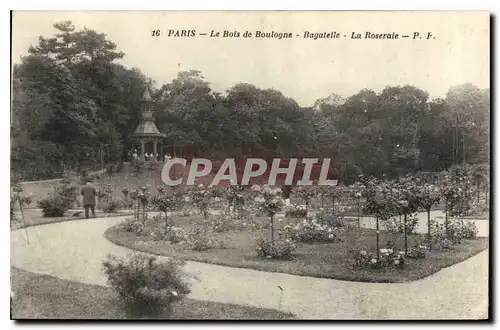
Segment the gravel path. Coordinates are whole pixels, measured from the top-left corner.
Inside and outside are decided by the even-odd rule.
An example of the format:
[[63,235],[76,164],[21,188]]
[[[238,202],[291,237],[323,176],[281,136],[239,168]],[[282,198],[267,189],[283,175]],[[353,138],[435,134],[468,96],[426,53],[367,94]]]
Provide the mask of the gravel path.
[[[450,267],[422,280],[407,283],[389,284],[374,284],[323,279],[265,272],[192,262],[186,263],[186,270],[197,277],[192,280],[192,292],[189,298],[278,309],[292,312],[300,318],[313,319],[464,319],[487,317],[488,287],[488,250],[483,252],[463,262]],[[11,232],[11,265],[25,270],[89,284],[106,285],[101,263],[108,253],[123,256],[133,252],[128,249],[114,245],[103,237],[104,230],[125,219],[117,217],[65,222],[37,226]],[[284,288],[280,305],[281,292],[277,286]],[[29,238],[29,244],[26,239],[26,232]]]

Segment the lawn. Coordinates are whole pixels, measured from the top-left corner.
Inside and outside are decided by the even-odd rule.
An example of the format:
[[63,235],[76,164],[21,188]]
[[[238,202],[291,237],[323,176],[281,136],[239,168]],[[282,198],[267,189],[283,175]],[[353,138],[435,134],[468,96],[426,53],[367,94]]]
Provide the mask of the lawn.
[[[45,275],[39,275],[11,267],[11,287],[15,295],[11,305],[12,311],[11,319],[127,319],[125,313],[118,307],[116,294],[111,288],[93,285],[82,284]],[[174,307],[173,316],[163,316],[164,319],[187,320],[199,319],[218,320],[260,320],[293,319],[293,315],[275,310],[258,308],[229,304],[184,299]]]
[[[444,268],[465,260],[474,255],[488,248],[488,238],[480,238],[465,241],[461,244],[453,246],[451,250],[445,251],[433,251],[429,252],[426,259],[411,259],[403,270],[391,270],[385,271],[369,269],[354,269],[351,249],[358,248],[376,252],[376,235],[374,230],[364,228],[360,229],[354,228],[347,231],[346,239],[342,242],[309,244],[303,243],[297,243],[297,249],[294,258],[288,261],[261,259],[256,256],[255,238],[260,237],[270,237],[269,229],[253,230],[234,230],[221,233],[214,233],[212,237],[225,243],[225,248],[199,252],[193,251],[185,244],[179,243],[173,244],[163,241],[156,241],[151,237],[123,231],[117,225],[106,230],[105,237],[116,244],[128,247],[139,251],[190,260],[242,268],[249,268],[264,271],[286,273],[307,276],[366,282],[404,282],[420,279],[430,275]],[[194,226],[201,226],[202,217],[175,217],[175,225],[188,230]],[[403,251],[403,235],[381,232],[380,237],[381,247],[384,247],[387,241],[391,241]],[[424,239],[419,235],[409,235],[409,247]],[[282,227],[288,220],[276,223],[278,228]]]
[[[27,209],[23,211],[24,215],[24,220],[22,217],[20,211],[16,211],[16,216],[17,220],[11,222],[11,230],[14,230],[26,227],[60,222],[78,220],[85,220],[84,210],[73,210],[67,211],[63,217],[43,217],[41,209]],[[115,213],[104,213],[96,209],[96,217],[99,218],[132,215],[134,211],[128,210],[121,210]],[[76,215],[74,214],[79,213]]]

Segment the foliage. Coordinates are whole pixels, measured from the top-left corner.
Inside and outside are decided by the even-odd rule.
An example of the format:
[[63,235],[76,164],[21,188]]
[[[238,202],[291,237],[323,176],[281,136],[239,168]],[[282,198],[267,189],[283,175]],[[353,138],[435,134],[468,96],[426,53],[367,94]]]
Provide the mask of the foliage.
[[333,215],[326,211],[326,210],[321,209],[316,213],[315,217],[316,221],[320,224],[323,224],[332,227],[345,227],[345,221],[343,217],[337,215]]
[[441,195],[439,189],[439,187],[435,185],[427,183],[424,183],[420,188],[419,195],[418,197],[420,201],[420,205],[426,210],[430,210],[432,206],[437,205],[441,200]]
[[230,213],[212,217],[210,223],[213,231],[219,233],[226,232],[232,230],[242,230],[250,227],[244,219],[238,219],[238,212],[232,211]]
[[42,209],[43,217],[60,217],[64,216],[64,213],[72,207],[76,199],[76,187],[71,186],[68,180],[63,180],[61,184],[56,185],[51,193],[49,193],[47,197],[38,201],[37,206]]
[[398,190],[393,187],[389,181],[382,181],[372,177],[370,178],[363,178],[362,180],[361,186],[363,190],[362,195],[366,198],[366,202],[363,208],[363,214],[371,214],[382,220],[386,220],[399,213],[399,207]]
[[174,244],[182,242],[187,241],[188,237],[186,231],[180,227],[176,227],[172,226],[173,227],[169,227],[164,238],[167,242]]
[[456,219],[454,221],[450,221],[447,226],[441,221],[437,221],[437,219],[431,219],[431,235],[430,249],[437,250],[450,249],[453,244],[459,244],[466,240],[475,239],[477,236],[478,230],[473,221],[467,221]]
[[466,221],[457,219],[452,221],[448,224],[448,236],[454,244],[461,243],[465,239],[473,239],[477,237],[478,230],[473,221]]
[[21,196],[20,199],[21,203],[23,206],[24,207],[29,207],[31,205],[32,201],[33,194],[28,195],[30,196]]
[[476,238],[478,233],[478,229],[474,222],[472,221],[460,221],[459,224],[459,229],[461,237],[465,239],[474,239]]
[[311,243],[318,242],[328,242],[343,241],[345,237],[345,228],[339,227],[330,226],[326,224],[322,224],[318,222],[315,218],[308,218],[310,219],[305,219],[301,222],[295,225],[287,225],[284,229],[287,237],[291,238],[295,241]]
[[188,275],[181,270],[183,263],[170,259],[167,261],[158,261],[157,258],[140,254],[136,254],[130,260],[126,260],[113,256],[108,256],[107,260],[103,262],[104,271],[107,278],[107,281],[118,294],[125,309],[134,316],[156,316],[164,311],[168,312],[172,311],[173,304],[183,299],[186,295],[190,293],[189,285],[185,279]]
[[211,249],[224,248],[223,242],[213,239],[211,233],[205,230],[199,228],[195,228],[187,234],[187,241],[192,250],[197,251],[206,251]]
[[403,252],[395,253],[392,248],[385,248],[380,250],[379,255],[372,253],[370,253],[365,250],[354,250],[353,252],[354,266],[361,268],[381,269],[386,270],[389,268],[403,268],[405,263],[405,253]]
[[189,197],[192,202],[204,216],[204,220],[207,221],[208,219],[208,210],[213,198],[217,195],[214,188],[207,187],[202,184],[198,185],[189,191]]
[[54,194],[50,194],[49,196],[45,198],[38,201],[38,207],[42,209],[43,217],[62,217],[66,211],[70,209],[73,203],[73,201],[61,195]]
[[182,208],[183,202],[184,200],[181,192],[175,189],[164,189],[162,186],[162,189],[159,189],[159,193],[151,199],[149,203],[153,209],[165,213],[165,226],[169,226],[171,225],[168,220],[168,213],[176,211]]
[[448,171],[444,171],[441,175],[440,186],[440,192],[446,203],[446,210],[450,216],[455,217],[455,216],[460,217],[469,214],[471,208],[473,192],[473,188],[471,176],[470,167],[465,165],[451,167]]
[[297,205],[293,204],[286,208],[285,215],[286,217],[295,218],[306,218],[307,216],[307,211],[306,207],[302,205]]
[[224,191],[224,195],[229,205],[229,209],[230,211],[232,207],[237,213],[237,217],[242,217],[243,210],[245,205],[245,187],[237,185],[231,185],[227,187],[228,188]]
[[274,216],[283,209],[284,205],[284,201],[282,197],[282,190],[279,188],[272,188],[268,185],[264,185],[261,187],[257,185],[250,187],[254,193],[255,197],[254,201],[260,211],[264,212],[266,214],[270,217],[271,229],[271,242],[274,242]]
[[145,233],[145,227],[144,223],[141,222],[132,217],[128,218],[126,218],[121,224],[120,222],[119,228],[127,232],[135,233],[136,234],[141,235]]
[[150,202],[151,205],[155,210],[166,213],[169,212],[173,212],[181,208],[182,208],[184,200],[183,192],[175,188],[159,187],[158,190],[158,194],[151,199]]
[[122,203],[119,199],[113,198],[111,198],[107,200],[100,205],[100,209],[105,213],[114,213],[118,211],[122,207]]
[[270,186],[264,185],[262,187],[255,185],[251,187],[256,196],[254,200],[257,205],[258,205],[259,209],[266,213],[268,216],[272,217],[283,209],[284,205],[284,201],[282,197],[282,192],[280,188],[271,188]]
[[429,249],[426,245],[421,244],[415,245],[417,246],[412,247],[408,250],[408,254],[405,256],[409,259],[425,259],[427,255],[427,253]]
[[317,186],[313,186],[312,185],[308,186],[298,186],[293,190],[293,194],[303,201],[304,201],[305,205],[305,207],[306,213],[309,209],[309,205],[312,199],[317,196],[318,192]]
[[[343,162],[335,165],[342,183],[353,183],[359,173],[380,177],[384,174],[391,178],[421,169],[426,171],[444,170],[459,162],[486,164],[489,159],[489,124],[490,92],[469,84],[451,86],[444,99],[430,100],[427,92],[413,86],[388,86],[380,92],[364,89],[344,99],[334,94],[318,99],[312,107],[302,107],[293,99],[274,89],[266,89],[245,83],[239,83],[229,88],[224,95],[214,92],[209,81],[198,70],[180,71],[172,81],[162,83],[159,89],[152,88],[153,108],[159,130],[167,134],[165,145],[175,145],[187,155],[214,154],[263,156],[328,155],[342,155]],[[15,171],[23,175],[23,181],[60,177],[65,168],[90,168],[98,162],[96,147],[105,141],[109,146],[109,159],[105,165],[120,162],[134,146],[130,135],[139,121],[143,91],[153,83],[137,69],[129,69],[116,62],[125,55],[106,35],[90,29],[77,30],[72,22],[55,22],[55,36],[42,36],[13,69],[12,115],[12,164]],[[140,171],[142,167],[139,161],[134,168]]]
[[[404,233],[405,228],[403,219],[395,217],[394,217],[384,222],[384,228],[388,231],[395,233]],[[407,217],[406,229],[406,233],[409,235],[414,233],[418,225],[419,221],[418,216],[417,218],[417,213],[414,214]]]
[[263,239],[259,237],[256,241],[257,245],[257,256],[263,258],[270,259],[287,260],[291,259],[296,248],[296,247],[293,241],[289,239],[274,241],[268,241]]

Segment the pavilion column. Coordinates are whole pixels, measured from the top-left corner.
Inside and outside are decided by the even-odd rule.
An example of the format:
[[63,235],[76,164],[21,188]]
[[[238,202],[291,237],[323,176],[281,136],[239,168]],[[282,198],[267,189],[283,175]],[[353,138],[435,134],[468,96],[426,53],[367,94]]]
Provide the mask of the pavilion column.
[[153,156],[156,162],[158,160],[157,153],[157,141],[153,141]]
[[141,140],[141,151],[140,155],[142,159],[144,159],[145,153],[145,144],[144,140]]

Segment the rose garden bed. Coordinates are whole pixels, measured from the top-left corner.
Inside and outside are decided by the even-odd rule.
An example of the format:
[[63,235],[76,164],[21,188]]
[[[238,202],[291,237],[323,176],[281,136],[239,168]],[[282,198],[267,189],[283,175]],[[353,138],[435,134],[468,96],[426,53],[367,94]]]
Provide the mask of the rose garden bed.
[[[365,250],[372,253],[376,252],[375,245],[376,236],[374,230],[351,228],[346,231],[345,240],[338,242],[316,243],[296,243],[296,250],[291,260],[285,260],[263,259],[258,257],[256,251],[256,242],[259,237],[268,238],[270,234],[269,229],[246,229],[230,230],[223,232],[210,232],[211,238],[224,243],[224,247],[212,249],[205,251],[194,251],[185,243],[170,243],[163,240],[156,240],[152,237],[147,235],[138,235],[133,232],[127,232],[118,225],[107,230],[104,237],[116,244],[144,252],[190,260],[241,268],[248,268],[265,271],[287,273],[297,275],[367,282],[402,282],[420,279],[430,275],[444,268],[465,260],[474,255],[488,248],[488,238],[479,238],[472,240],[465,240],[460,244],[453,245],[450,250],[438,251],[428,251],[426,259],[409,259],[403,269],[397,269],[389,268],[385,270],[354,267],[353,250]],[[175,225],[186,231],[203,226],[203,216],[184,217],[180,216],[174,219]],[[403,250],[404,242],[403,235],[384,232],[380,233],[380,247],[386,246],[387,241],[392,242],[398,250]],[[288,223],[293,223],[301,220],[295,219],[283,219],[282,221],[276,220],[275,228],[277,233]],[[413,246],[424,240],[423,236],[416,234],[408,236],[408,246]],[[257,218],[259,222],[264,223],[269,222],[268,218]]]

